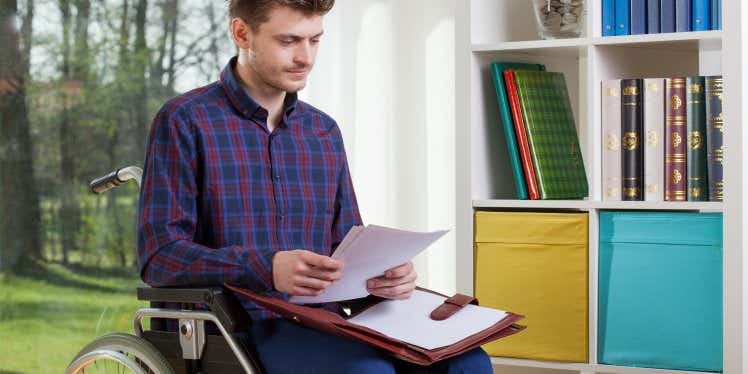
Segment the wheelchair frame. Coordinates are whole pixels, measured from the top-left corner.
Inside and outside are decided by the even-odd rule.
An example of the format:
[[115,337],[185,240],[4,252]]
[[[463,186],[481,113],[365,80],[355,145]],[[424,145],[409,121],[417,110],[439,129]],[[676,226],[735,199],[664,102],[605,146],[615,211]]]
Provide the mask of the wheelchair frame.
[[[208,305],[208,311],[199,311],[186,309],[150,308],[141,308],[134,315],[134,330],[136,335],[149,341],[163,354],[173,368],[178,369],[180,358],[184,363],[200,362],[201,370],[225,373],[235,372],[240,368],[249,373],[260,373],[260,365],[254,360],[250,358],[232,333],[244,331],[248,328],[251,322],[249,317],[237,299],[231,292],[219,287],[199,288],[161,288],[139,287],[137,291],[138,299],[155,303],[171,302],[191,305],[204,304]],[[142,327],[142,318],[156,318],[173,319],[178,321],[178,332],[169,332],[152,330],[144,331]],[[206,334],[206,321],[214,323],[224,338]],[[181,349],[181,356],[174,349],[176,339],[174,335],[178,335],[178,342]],[[184,372],[190,372],[190,368],[185,368]]]
[[[153,372],[154,363],[149,363],[148,358],[140,357],[131,358],[126,355],[152,350],[151,345],[158,352],[151,352],[157,357],[160,364],[167,364],[176,373],[226,373],[245,372],[251,374],[261,374],[263,370],[259,362],[247,354],[247,347],[243,347],[233,334],[247,330],[252,321],[234,294],[221,287],[171,288],[138,287],[137,299],[150,302],[150,308],[142,308],[136,311],[133,323],[135,336],[119,334],[116,338],[126,338],[130,347],[126,344],[112,348],[112,344],[86,352],[86,348],[104,340],[107,336],[97,338],[75,357],[65,372],[70,374],[84,372],[86,366],[99,359],[114,361],[127,367],[136,373],[146,373],[143,369]],[[100,194],[134,179],[140,187],[142,170],[134,165],[114,171],[90,182],[90,192]],[[154,328],[162,319],[178,321],[177,332],[163,331]],[[222,336],[207,334],[206,328],[210,323],[214,324]],[[143,318],[151,318],[151,329],[143,331]],[[181,309],[159,307],[165,303],[180,303]],[[201,304],[207,305],[207,310],[193,310]]]

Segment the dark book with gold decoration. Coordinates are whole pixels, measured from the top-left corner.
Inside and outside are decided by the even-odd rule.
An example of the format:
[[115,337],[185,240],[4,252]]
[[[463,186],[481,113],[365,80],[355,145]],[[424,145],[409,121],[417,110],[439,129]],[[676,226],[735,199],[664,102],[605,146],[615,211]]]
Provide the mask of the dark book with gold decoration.
[[724,157],[723,134],[724,128],[724,124],[722,108],[723,94],[723,80],[722,76],[710,76],[705,78],[706,115],[707,139],[708,179],[709,192],[708,193],[710,201],[723,201],[724,193],[724,181],[723,177]]
[[686,84],[687,136],[687,171],[688,179],[687,181],[688,201],[706,201],[708,197],[707,172],[706,115],[704,76],[687,77]]
[[644,122],[643,99],[643,79],[622,79],[621,84],[621,141],[622,197],[623,201],[644,201],[644,149],[642,141]]
[[686,78],[666,78],[666,89],[665,146],[665,201],[687,201],[687,158],[686,153],[687,149],[686,122]]

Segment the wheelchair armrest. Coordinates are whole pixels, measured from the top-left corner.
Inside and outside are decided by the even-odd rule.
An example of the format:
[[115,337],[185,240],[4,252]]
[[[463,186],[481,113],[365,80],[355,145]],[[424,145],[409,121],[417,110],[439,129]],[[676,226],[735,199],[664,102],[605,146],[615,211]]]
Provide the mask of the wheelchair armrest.
[[230,333],[244,331],[249,327],[251,320],[239,301],[232,292],[221,287],[181,288],[166,288],[137,287],[137,296],[138,300],[155,302],[170,302],[200,304],[206,304],[210,310],[218,319],[226,330]]

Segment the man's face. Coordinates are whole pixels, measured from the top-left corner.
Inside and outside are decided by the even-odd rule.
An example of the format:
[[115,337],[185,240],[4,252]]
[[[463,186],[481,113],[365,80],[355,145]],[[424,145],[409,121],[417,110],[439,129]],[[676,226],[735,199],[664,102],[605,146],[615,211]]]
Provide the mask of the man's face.
[[276,7],[269,13],[269,21],[261,24],[256,32],[252,32],[249,54],[249,65],[265,83],[280,90],[288,92],[297,92],[305,87],[308,74],[314,65],[320,38],[323,32],[322,15],[308,15],[302,12],[286,7]]

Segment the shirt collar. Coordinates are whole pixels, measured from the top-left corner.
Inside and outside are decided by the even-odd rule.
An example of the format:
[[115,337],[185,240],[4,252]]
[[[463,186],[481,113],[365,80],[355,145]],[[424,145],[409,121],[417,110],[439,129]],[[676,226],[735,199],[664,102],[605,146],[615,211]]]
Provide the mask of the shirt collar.
[[[221,72],[220,79],[229,100],[238,112],[243,114],[247,118],[257,118],[266,121],[268,114],[267,110],[261,106],[249,95],[241,84],[235,72],[237,56],[233,56]],[[289,124],[288,118],[295,109],[298,101],[298,94],[295,92],[287,92],[284,101],[284,123]]]

